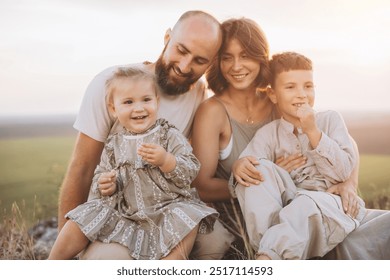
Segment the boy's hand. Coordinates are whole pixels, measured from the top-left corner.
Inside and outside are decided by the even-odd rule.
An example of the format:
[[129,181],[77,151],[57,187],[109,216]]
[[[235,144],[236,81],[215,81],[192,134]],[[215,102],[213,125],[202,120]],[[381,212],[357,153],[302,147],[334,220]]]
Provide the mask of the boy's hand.
[[98,188],[101,195],[104,196],[110,196],[115,193],[117,188],[116,181],[116,173],[113,169],[111,172],[106,172],[101,174],[98,180],[98,184],[99,184]]
[[149,163],[158,167],[162,166],[165,162],[167,160],[168,154],[166,150],[162,147],[160,145],[148,143],[143,143],[139,148],[137,153],[142,157],[142,159]]
[[261,173],[259,172],[255,166],[259,164],[258,160],[254,157],[252,156],[248,156],[239,159],[235,161],[232,167],[233,176],[238,183],[244,186],[248,187],[251,185],[258,185],[262,180],[263,182],[263,177]]
[[300,120],[300,125],[303,133],[304,133],[308,136],[311,146],[315,149],[319,143],[322,135],[322,133],[317,126],[316,121],[315,115],[315,111],[313,109],[309,104],[306,103],[301,105],[301,107],[298,107],[297,112],[297,116]]
[[300,120],[301,126],[303,133],[309,133],[313,131],[317,130],[317,126],[315,117],[315,113],[314,109],[308,104],[306,103],[301,105],[301,107],[298,107],[297,112],[297,116]]

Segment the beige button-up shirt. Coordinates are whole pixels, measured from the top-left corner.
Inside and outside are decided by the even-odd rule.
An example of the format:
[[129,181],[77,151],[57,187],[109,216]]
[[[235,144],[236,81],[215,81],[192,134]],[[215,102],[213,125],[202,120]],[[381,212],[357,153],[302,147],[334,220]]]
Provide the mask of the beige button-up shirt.
[[310,190],[325,190],[333,185],[347,180],[351,175],[353,169],[357,162],[357,157],[352,140],[349,135],[347,128],[341,115],[334,111],[316,112],[316,120],[318,127],[322,132],[321,140],[315,150],[311,147],[308,137],[298,129],[298,134],[294,135],[294,126],[290,123],[283,119],[276,120],[260,128],[246,148],[241,154],[240,158],[246,156],[254,156],[260,159],[267,159],[274,162],[278,157],[285,157],[294,154],[301,153],[308,158],[306,164],[297,169],[292,171],[290,174],[297,187]]

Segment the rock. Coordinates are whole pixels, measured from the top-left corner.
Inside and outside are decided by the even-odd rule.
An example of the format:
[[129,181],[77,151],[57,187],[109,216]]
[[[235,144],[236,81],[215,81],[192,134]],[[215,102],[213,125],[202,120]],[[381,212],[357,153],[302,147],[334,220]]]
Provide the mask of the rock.
[[38,223],[28,230],[28,234],[33,238],[34,245],[33,246],[33,250],[35,258],[39,260],[47,259],[49,255],[51,249],[57,237],[58,233],[57,228],[58,224],[57,219],[53,217],[53,218],[48,219],[40,221]]

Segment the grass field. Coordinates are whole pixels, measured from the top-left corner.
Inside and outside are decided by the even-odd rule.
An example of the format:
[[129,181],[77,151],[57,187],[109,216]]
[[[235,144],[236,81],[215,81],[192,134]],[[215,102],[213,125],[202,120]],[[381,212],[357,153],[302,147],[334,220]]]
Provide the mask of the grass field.
[[56,215],[57,207],[58,191],[67,167],[75,139],[74,137],[54,137],[36,138],[23,138],[12,140],[0,140],[0,207],[8,214],[14,200],[21,207],[27,209],[24,212],[28,214],[27,220],[34,220],[38,218],[43,218]]
[[[75,138],[73,137],[54,137],[36,138],[22,138],[14,140],[0,140],[0,208],[4,209],[5,213],[9,213],[13,202],[16,201],[19,206],[27,210],[23,211],[29,215],[25,218],[31,221],[35,221],[39,218],[43,218],[56,216],[57,208],[58,191],[68,164]],[[381,204],[377,202],[384,197],[390,198],[390,156],[383,155],[361,155],[360,180],[359,188],[362,196],[365,200],[370,208],[380,208]]]

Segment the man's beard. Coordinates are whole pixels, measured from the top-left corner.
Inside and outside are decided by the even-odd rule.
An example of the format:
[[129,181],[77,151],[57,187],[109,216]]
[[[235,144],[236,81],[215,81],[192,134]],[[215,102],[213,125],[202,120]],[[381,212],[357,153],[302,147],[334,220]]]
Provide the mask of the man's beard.
[[162,54],[156,62],[155,73],[157,81],[160,88],[164,93],[168,95],[175,96],[182,94],[188,91],[191,87],[197,80],[199,78],[195,78],[193,74],[188,75],[185,81],[180,83],[176,81],[170,80],[169,74],[169,70],[172,68],[172,64],[165,64],[162,60]]

